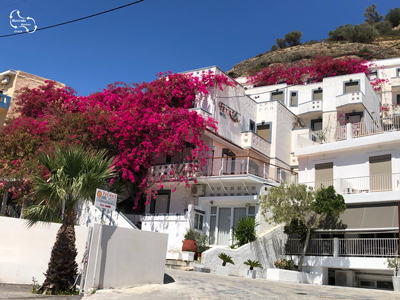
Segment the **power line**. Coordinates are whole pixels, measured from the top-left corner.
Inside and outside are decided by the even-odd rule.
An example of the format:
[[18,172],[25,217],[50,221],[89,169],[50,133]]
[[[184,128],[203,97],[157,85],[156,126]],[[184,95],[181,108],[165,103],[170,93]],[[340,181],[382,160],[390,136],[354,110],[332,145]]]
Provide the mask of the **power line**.
[[[364,61],[369,60],[399,45],[400,45],[400,41],[399,43],[393,45],[375,54],[371,55],[368,59],[366,58],[363,59],[350,65],[335,70],[323,75],[322,79],[327,77],[334,72],[336,72],[340,70],[345,69],[350,67],[361,63]],[[230,98],[249,97],[255,95],[266,94],[272,92],[270,91],[266,92],[263,92],[251,94],[247,94],[242,96],[219,97],[217,98]],[[288,85],[288,86],[277,89],[277,90],[281,91],[280,90],[288,89],[288,88],[296,86],[295,84],[291,84],[293,85]],[[318,79],[316,78],[308,78],[311,79]]]
[[[132,5],[137,4],[141,2],[143,2],[146,0],[140,0],[121,6],[111,9],[98,13],[84,17],[76,19],[61,23],[41,28],[36,29],[36,31],[39,31],[64,25],[72,23],[90,18],[101,15],[107,13],[124,8]],[[30,32],[20,32],[22,33],[17,33],[5,35],[0,36],[0,38],[19,35],[28,33]]]
[[0,11],[1,10],[8,7],[21,3],[26,1],[28,0],[23,0],[18,2],[2,7],[0,7]]

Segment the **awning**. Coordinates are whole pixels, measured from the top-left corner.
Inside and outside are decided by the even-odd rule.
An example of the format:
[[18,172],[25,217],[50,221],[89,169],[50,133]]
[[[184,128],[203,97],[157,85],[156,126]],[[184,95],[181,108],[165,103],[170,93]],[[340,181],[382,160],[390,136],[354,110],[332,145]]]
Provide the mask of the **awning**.
[[389,205],[387,206],[359,207],[357,208],[347,208],[344,213],[337,218],[329,218],[317,229],[322,230],[368,230],[381,229],[383,230],[391,228],[398,228],[398,205]]

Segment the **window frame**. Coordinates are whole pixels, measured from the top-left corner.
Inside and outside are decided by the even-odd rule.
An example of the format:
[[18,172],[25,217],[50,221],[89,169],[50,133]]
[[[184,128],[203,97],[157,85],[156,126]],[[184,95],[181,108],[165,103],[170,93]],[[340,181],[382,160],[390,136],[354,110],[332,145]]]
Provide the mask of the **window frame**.
[[[250,119],[249,124],[249,130],[254,133],[256,133],[257,129],[256,124],[253,120]],[[253,130],[252,128],[253,125]]]
[[[297,90],[295,91],[290,91],[289,94],[289,106],[292,107],[298,107],[298,92]],[[296,95],[296,101],[295,105],[292,105],[292,93],[295,93]]]
[[[264,126],[269,125],[269,140],[268,138],[267,142],[272,143],[272,122],[265,122],[263,123],[257,123],[256,126],[256,133],[257,135],[265,140],[265,139],[258,134],[258,127],[260,126]],[[278,99],[277,101],[279,101]]]
[[[320,89],[312,89],[312,100],[310,101],[323,101],[323,90],[322,88]],[[314,99],[315,92],[321,92],[322,96],[321,94],[321,99]]]
[[[353,80],[343,81],[343,94],[348,94],[352,93],[361,92],[361,88],[360,81],[358,78],[357,80]],[[346,93],[346,84],[349,83],[354,83],[357,82],[358,86],[358,91],[350,92]]]
[[[271,98],[270,96],[271,101],[278,101],[282,103],[283,105],[285,102],[285,92],[283,89],[282,91],[280,90],[276,91],[275,89],[275,91],[271,91]],[[275,99],[273,99],[273,94],[277,94],[275,93],[282,93],[282,101]]]
[[[167,212],[165,213],[156,213],[159,214],[169,214],[170,209],[171,195],[171,190],[159,190],[157,194],[158,195],[168,195]],[[153,199],[153,201],[151,201],[150,212],[150,214],[156,214],[155,211],[156,203],[156,199]]]

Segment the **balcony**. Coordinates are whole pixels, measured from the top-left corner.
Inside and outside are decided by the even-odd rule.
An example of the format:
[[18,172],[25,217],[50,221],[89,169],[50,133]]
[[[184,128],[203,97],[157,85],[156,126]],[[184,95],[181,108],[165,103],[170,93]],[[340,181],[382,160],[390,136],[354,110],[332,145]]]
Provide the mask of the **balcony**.
[[298,110],[298,114],[301,115],[309,114],[318,115],[322,113],[322,100],[313,100],[303,103],[299,104]]
[[397,116],[394,116],[371,121],[366,121],[355,123],[349,123],[342,126],[338,126],[324,130],[316,131],[312,131],[298,135],[297,142],[297,147],[302,148],[322,144],[335,142],[368,136],[382,134],[388,132],[400,131],[400,115]]
[[391,80],[391,86],[393,87],[400,86],[400,77],[392,77]]
[[267,156],[270,156],[270,152],[271,146],[270,142],[269,142],[255,133],[251,131],[245,131],[247,132],[242,132],[242,147],[245,148],[253,148],[258,151]]
[[[306,252],[306,256],[322,256],[345,257],[394,257],[398,255],[399,238],[352,238],[344,239],[334,238],[332,239],[311,239]],[[302,245],[299,244],[299,239],[287,239],[285,246],[285,255],[298,255],[302,253]]]
[[300,184],[304,184],[315,189],[318,189],[322,187],[334,186],[335,190],[339,193],[344,195],[353,194],[364,194],[380,192],[396,191],[400,191],[400,173],[389,173],[391,174],[386,174],[367,176],[347,178],[340,178],[332,180],[316,181],[312,182],[298,183]]
[[348,105],[360,105],[361,110],[362,108],[362,103],[365,103],[366,99],[364,98],[366,98],[363,92],[359,91],[357,92],[347,93],[336,97],[336,108],[337,108]]
[[153,166],[149,169],[150,176],[154,179],[168,181],[177,180],[181,174],[182,175],[187,178],[193,179],[211,177],[232,177],[230,178],[252,175],[264,180],[268,180],[280,183],[283,182],[293,183],[297,182],[297,173],[291,171],[258,159],[250,157],[238,156],[237,157],[209,158],[204,166],[197,167],[192,162],[161,164]]

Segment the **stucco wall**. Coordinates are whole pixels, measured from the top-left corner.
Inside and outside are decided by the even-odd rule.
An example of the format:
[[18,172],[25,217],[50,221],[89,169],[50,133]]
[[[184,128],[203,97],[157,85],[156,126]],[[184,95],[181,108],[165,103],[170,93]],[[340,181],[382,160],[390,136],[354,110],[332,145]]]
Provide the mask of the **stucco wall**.
[[[47,269],[51,251],[55,241],[57,232],[61,224],[52,223],[48,225],[43,225],[39,224],[31,228],[27,229],[25,220],[5,217],[0,217],[0,283],[27,284],[32,284],[32,277],[36,278],[41,285],[45,278],[43,274]],[[81,262],[85,248],[88,231],[88,227],[79,226],[75,226],[76,238],[76,245],[78,253],[76,260],[79,265]]]
[[231,249],[228,247],[215,247],[210,249],[203,253],[202,258],[202,263],[203,267],[210,269],[212,273],[216,273],[217,267],[222,265],[222,260],[218,258],[219,253],[225,253],[231,256],[235,264],[235,265],[228,264],[230,271],[230,275],[243,276],[244,272],[248,267],[242,263],[250,259],[259,261],[263,268],[264,269],[257,268],[257,278],[267,278],[267,268],[274,268],[273,263],[282,256],[283,239],[285,238],[282,227],[280,226],[273,231],[261,237],[255,241],[245,245],[237,249]]
[[[98,249],[98,241],[100,225],[95,224],[93,232],[93,236],[90,249],[87,276],[85,288],[118,288],[149,284],[163,284],[167,244],[168,235],[159,233],[103,225],[102,236],[100,247]],[[95,269],[96,259],[96,254],[98,250],[98,255],[97,266]],[[93,279],[94,270],[96,270],[95,279]]]

